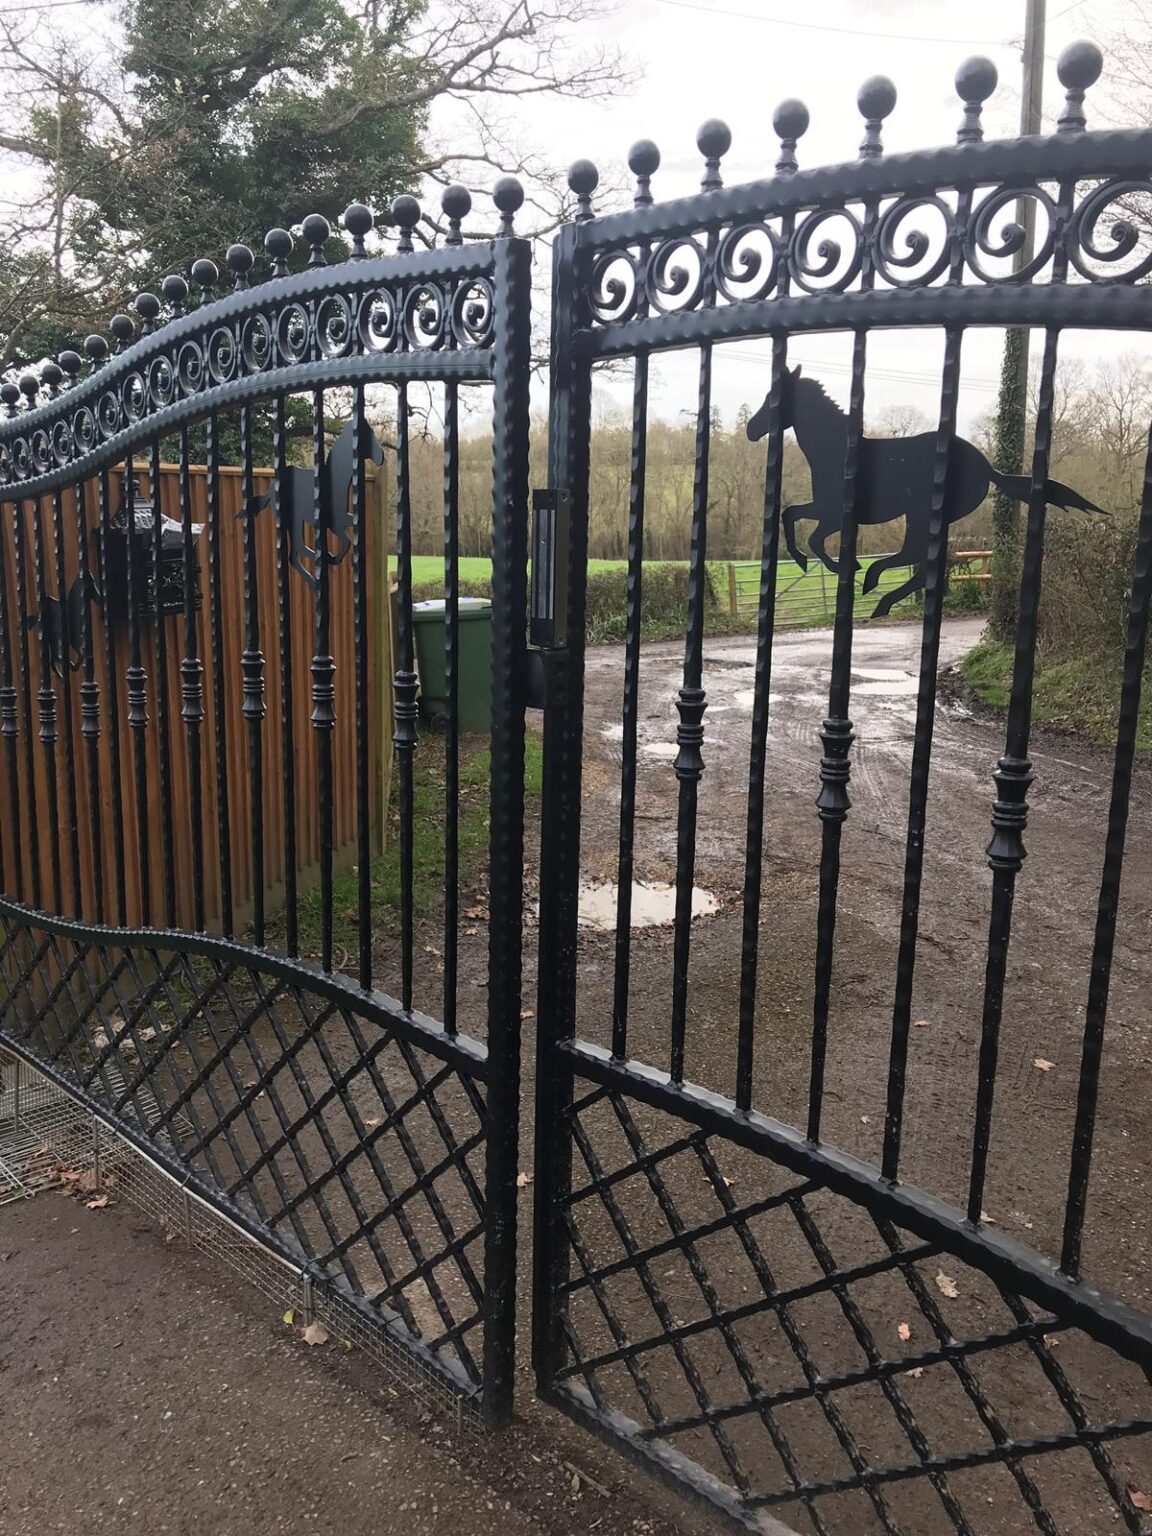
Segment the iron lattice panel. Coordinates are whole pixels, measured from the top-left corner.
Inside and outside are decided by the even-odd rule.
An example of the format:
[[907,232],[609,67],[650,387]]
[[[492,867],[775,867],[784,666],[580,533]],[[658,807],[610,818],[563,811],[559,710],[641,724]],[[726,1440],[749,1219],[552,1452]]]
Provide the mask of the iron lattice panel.
[[1150,1481],[1152,1417],[1120,1419],[1116,1405],[1149,1402],[1147,1385],[1138,1369],[958,1260],[816,1184],[723,1140],[597,1087],[578,1096],[570,1115],[573,1146],[572,1192],[564,1205],[569,1265],[557,1315],[562,1360],[550,1394],[754,1529],[770,1514],[805,1533],[926,1531],[1078,1533],[1149,1529],[1130,1495]]
[[319,1290],[355,1303],[461,1390],[471,1392],[482,1384],[485,1087],[460,1059],[437,1059],[404,1037],[309,989],[304,977],[272,976],[236,945],[225,956],[137,946],[32,928],[5,914],[0,959],[7,1039],[58,1075],[170,1170],[184,1172],[216,1205],[314,1276]]

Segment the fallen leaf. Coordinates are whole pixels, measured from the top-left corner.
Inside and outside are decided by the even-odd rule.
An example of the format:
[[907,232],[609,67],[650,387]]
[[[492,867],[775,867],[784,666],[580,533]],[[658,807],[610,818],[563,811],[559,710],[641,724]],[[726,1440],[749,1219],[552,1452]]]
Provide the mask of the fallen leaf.
[[382,1122],[381,1117],[376,1116],[372,1117],[367,1117],[364,1122],[366,1127],[371,1128],[379,1126]]
[[1131,1502],[1136,1509],[1144,1511],[1152,1510],[1152,1495],[1135,1489],[1130,1489],[1129,1491]]
[[534,1018],[534,1012],[531,1010],[525,1010],[520,1013],[521,1020],[526,1021]]
[[726,1189],[731,1189],[734,1185],[735,1181],[730,1177],[722,1174],[722,1181]]
[[935,1275],[935,1283],[941,1294],[950,1299],[955,1299],[960,1295],[957,1286],[954,1280],[941,1270]]
[[282,1320],[286,1325],[291,1326],[294,1324],[295,1318],[295,1313],[294,1309],[290,1308],[284,1312]]
[[914,1021],[914,1027],[919,1028],[925,1028],[929,1026],[929,1021],[926,1019],[919,1019]]
[[912,1369],[907,1373],[909,1377],[916,1379],[922,1378],[924,1373],[924,1367],[917,1367]]
[[1047,1072],[1053,1069],[1056,1063],[1041,1057],[1034,1058],[1034,1066],[1041,1071]]
[[106,1209],[110,1203],[108,1195],[100,1195],[91,1199],[86,1202],[86,1208],[90,1210]]
[[518,1188],[523,1188],[530,1184],[533,1179],[533,1174],[526,1172],[520,1172],[517,1176],[516,1183]]
[[329,1341],[330,1335],[324,1326],[318,1322],[313,1322],[301,1330],[301,1339],[310,1346],[320,1346],[325,1344]]
[[434,946],[426,943],[423,947],[425,952],[434,955],[438,957],[442,957],[442,951]]
[[862,1124],[871,1124],[871,1117],[868,1115],[861,1115],[860,1120]]
[[901,1322],[898,1326],[897,1330],[898,1336],[903,1342],[907,1342],[911,1339],[912,1331],[910,1326],[905,1322]]

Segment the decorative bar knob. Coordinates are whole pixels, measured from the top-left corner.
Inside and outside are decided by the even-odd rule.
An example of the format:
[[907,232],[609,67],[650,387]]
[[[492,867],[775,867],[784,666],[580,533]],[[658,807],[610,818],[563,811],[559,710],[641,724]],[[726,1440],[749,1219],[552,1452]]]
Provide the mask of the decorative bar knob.
[[441,199],[441,208],[448,220],[448,230],[445,240],[447,246],[455,247],[463,245],[462,223],[471,210],[471,196],[467,188],[459,184],[453,184],[444,189]]
[[789,175],[799,169],[796,152],[799,139],[804,135],[810,125],[810,114],[805,104],[797,98],[788,98],[779,104],[775,110],[772,121],[774,130],[780,140],[780,152],[775,168],[776,174]]
[[701,191],[719,190],[723,184],[720,168],[721,160],[731,146],[731,133],[729,128],[721,119],[708,119],[699,129],[697,135],[697,146],[705,158],[705,171],[701,184]]
[[366,258],[368,253],[365,244],[365,238],[373,227],[373,215],[366,205],[355,201],[346,208],[342,217],[343,226],[352,239],[352,247],[349,259],[357,260]]
[[891,80],[884,76],[877,75],[866,80],[859,90],[857,99],[858,107],[865,120],[865,134],[860,146],[859,156],[864,159],[879,158],[883,153],[881,133],[884,120],[891,114],[897,99],[896,87]]
[[1057,68],[1058,77],[1066,92],[1065,104],[1057,122],[1057,131],[1061,133],[1079,132],[1086,128],[1084,101],[1086,92],[1098,79],[1103,67],[1103,55],[1097,45],[1085,40],[1071,43],[1061,54]]
[[651,139],[642,139],[633,144],[628,153],[628,165],[637,179],[637,183],[634,198],[634,206],[639,207],[652,205],[651,179],[660,165],[661,157],[659,147]]
[[973,56],[963,62],[957,70],[955,81],[956,92],[964,104],[964,113],[957,135],[957,143],[980,142],[983,137],[981,115],[984,102],[991,97],[998,83],[998,72],[993,62],[981,56]]
[[567,176],[567,181],[569,188],[577,198],[576,220],[581,222],[593,218],[592,196],[599,182],[599,172],[594,163],[587,159],[579,159],[570,166]]

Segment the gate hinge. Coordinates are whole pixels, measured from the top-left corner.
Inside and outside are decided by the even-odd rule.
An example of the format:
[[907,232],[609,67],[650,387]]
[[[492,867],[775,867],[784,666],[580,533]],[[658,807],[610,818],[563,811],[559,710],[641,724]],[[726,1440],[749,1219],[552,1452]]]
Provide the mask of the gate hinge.
[[532,561],[530,620],[530,641],[543,650],[563,649],[567,644],[569,556],[569,495],[567,491],[539,489],[533,492]]

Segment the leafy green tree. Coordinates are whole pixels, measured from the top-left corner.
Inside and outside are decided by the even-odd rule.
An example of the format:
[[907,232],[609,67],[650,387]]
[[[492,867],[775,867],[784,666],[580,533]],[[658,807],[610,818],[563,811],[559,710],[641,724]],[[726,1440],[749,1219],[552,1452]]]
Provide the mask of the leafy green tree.
[[[432,181],[475,178],[486,186],[500,169],[538,176],[531,201],[540,212],[549,208],[550,169],[519,149],[498,114],[507,99],[544,93],[600,96],[619,83],[622,65],[614,50],[581,42],[601,0],[468,0],[440,7],[413,0],[129,0],[120,8],[94,0],[74,8],[47,0],[40,8],[0,10],[0,148],[8,173],[0,193],[0,236],[7,258],[0,275],[0,365],[22,366],[77,340],[142,290],[239,240],[260,251],[265,231],[319,211],[332,222],[353,198],[384,210],[394,195]],[[454,142],[438,143],[438,129],[446,124]],[[481,232],[492,222],[478,205]]]

